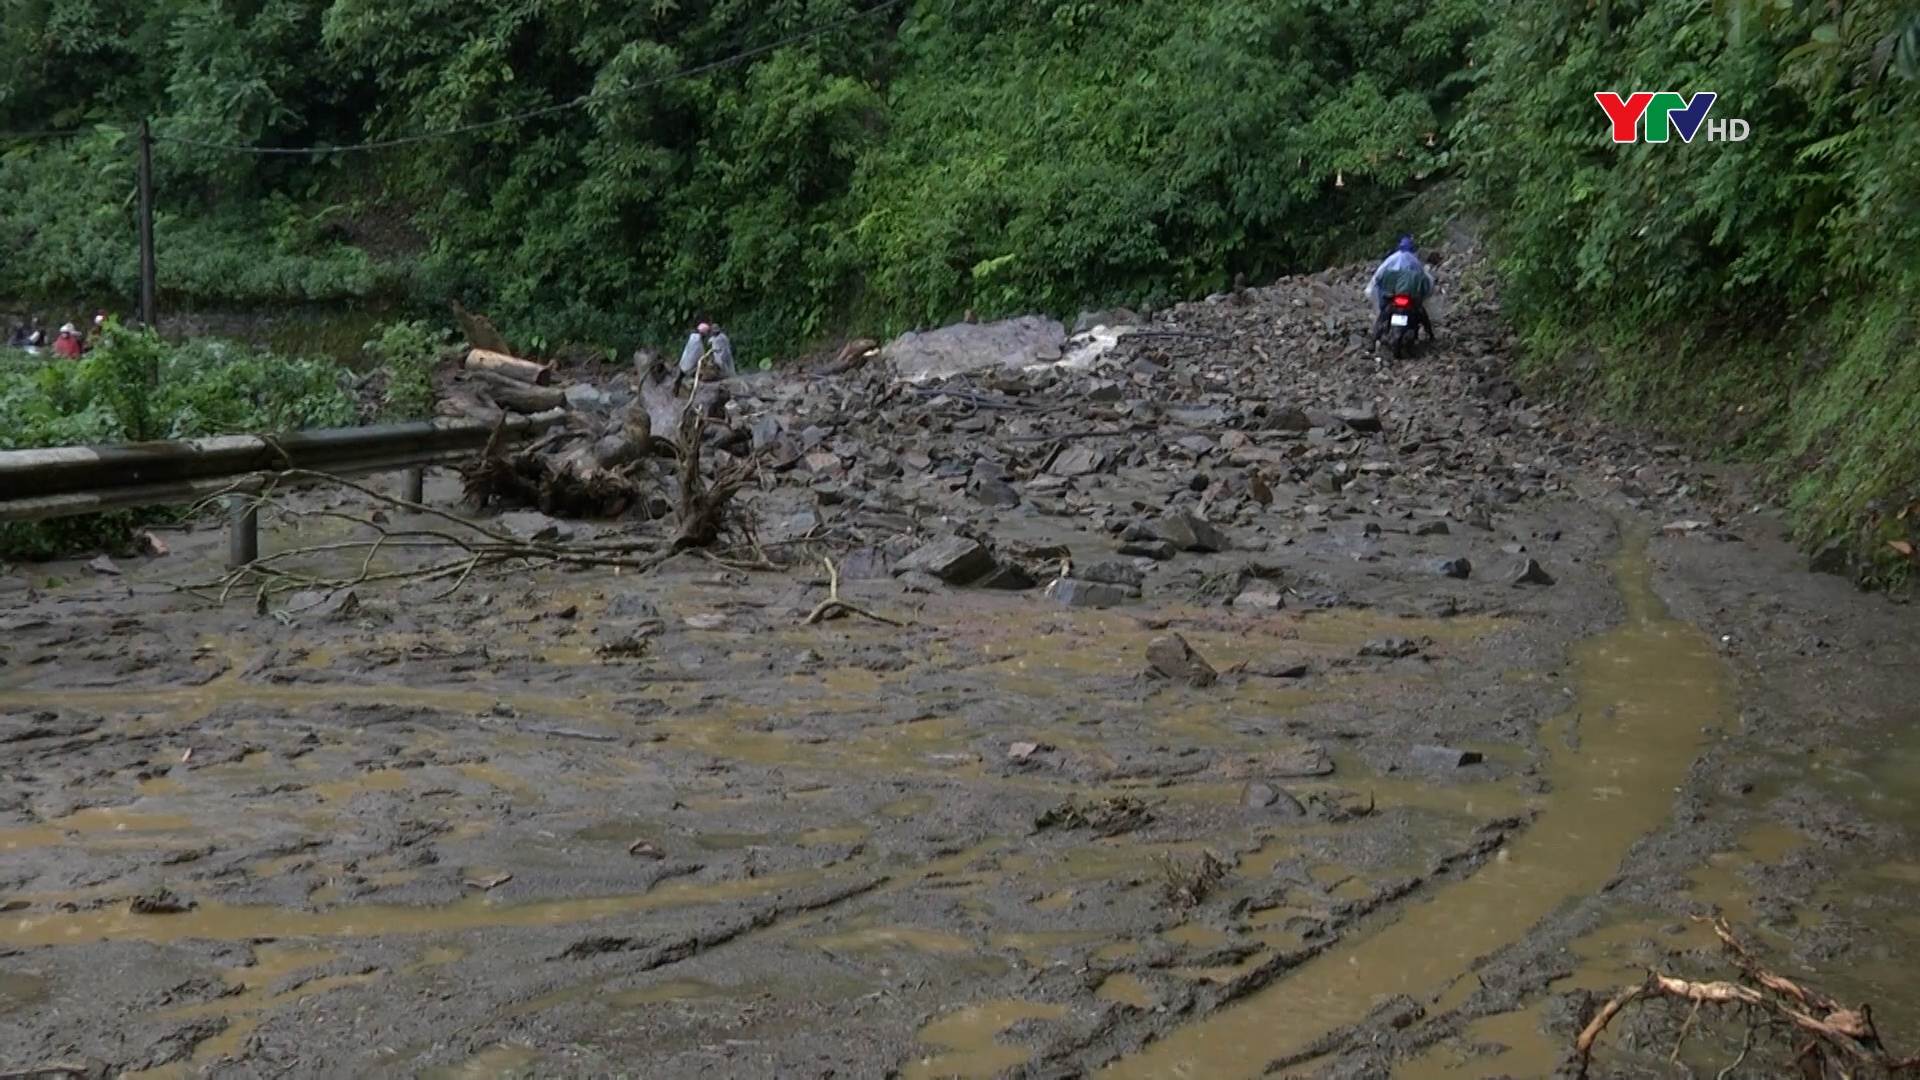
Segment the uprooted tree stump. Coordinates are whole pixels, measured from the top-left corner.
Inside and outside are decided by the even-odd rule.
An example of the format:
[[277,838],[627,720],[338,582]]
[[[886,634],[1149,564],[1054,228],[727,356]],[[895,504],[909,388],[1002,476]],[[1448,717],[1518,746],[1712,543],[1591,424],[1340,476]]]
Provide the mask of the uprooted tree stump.
[[1874,1024],[1870,1005],[1847,1008],[1825,995],[1763,968],[1722,919],[1717,917],[1711,923],[1740,981],[1692,981],[1649,971],[1645,981],[1622,989],[1601,1008],[1576,1038],[1577,1077],[1586,1080],[1595,1042],[1623,1010],[1634,1003],[1662,999],[1692,1006],[1671,1056],[1675,1058],[1703,1008],[1738,1015],[1746,1027],[1740,1056],[1719,1075],[1732,1076],[1764,1036],[1783,1044],[1790,1059],[1780,1074],[1808,1079],[1885,1080],[1897,1077],[1920,1077],[1920,1056],[1896,1057],[1884,1044]]
[[751,456],[718,469],[709,483],[702,472],[702,450],[708,415],[697,382],[680,414],[675,449],[678,459],[677,527],[673,545],[676,550],[712,546],[726,529],[728,507],[739,490],[759,474],[759,462]]
[[[640,399],[608,414],[568,413],[561,425],[524,448],[504,450],[494,445],[461,471],[468,505],[476,511],[490,506],[531,507],[554,517],[600,519],[619,518],[645,503],[660,502],[672,506],[676,524],[674,550],[712,547],[736,522],[729,516],[733,498],[761,472],[757,453],[734,458],[720,452],[722,445],[738,447],[741,435],[716,415],[725,399],[724,388],[695,381],[684,399],[677,392],[678,379],[661,364],[644,373]],[[675,463],[670,473],[653,468],[654,457],[671,458]]]
[[460,468],[467,505],[476,510],[491,506],[530,507],[556,517],[606,519],[622,516],[641,503],[648,487],[641,475],[649,434],[642,414],[638,431],[596,428],[576,419],[521,449],[505,451],[492,444],[475,461]]

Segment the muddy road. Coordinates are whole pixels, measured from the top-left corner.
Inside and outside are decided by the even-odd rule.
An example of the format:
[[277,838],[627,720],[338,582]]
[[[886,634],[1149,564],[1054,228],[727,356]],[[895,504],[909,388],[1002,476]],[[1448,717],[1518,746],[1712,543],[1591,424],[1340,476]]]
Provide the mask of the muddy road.
[[[1920,1049],[1920,762],[1911,610],[1809,572],[1740,478],[1521,395],[1503,375],[1509,344],[1472,264],[1453,261],[1436,353],[1387,366],[1359,347],[1356,270],[1175,308],[1083,370],[993,371],[915,388],[878,371],[760,381],[741,401],[800,445],[739,502],[780,572],[688,552],[644,574],[589,568],[477,575],[459,589],[395,578],[294,601],[181,590],[222,576],[220,530],[169,532],[166,558],[15,568],[0,595],[0,1074],[46,1076],[1206,1077],[1549,1077],[1599,1000],[1646,968],[1710,973],[1715,942],[1690,916],[1722,911],[1775,966],[1874,1009],[1890,1043]],[[391,529],[434,524],[353,493],[310,491],[265,516],[262,548],[317,576],[357,571],[376,508]],[[1649,1009],[1609,1034],[1594,1076],[1688,1075],[1667,1060],[1683,1015]],[[1712,1076],[1739,1052],[1742,1030],[1703,1021],[1680,1059]],[[648,524],[542,522],[520,514],[513,528],[580,538],[650,535]],[[807,620],[830,591],[882,619]],[[396,546],[365,564],[398,571],[432,556]],[[459,478],[435,474],[428,502],[456,505]],[[1758,1051],[1728,1076],[1779,1075]]]

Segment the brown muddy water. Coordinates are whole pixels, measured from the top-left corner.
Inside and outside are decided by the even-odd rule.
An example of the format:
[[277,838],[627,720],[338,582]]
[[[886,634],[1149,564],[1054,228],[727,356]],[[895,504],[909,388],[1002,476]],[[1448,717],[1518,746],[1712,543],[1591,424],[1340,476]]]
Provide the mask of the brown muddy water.
[[[1276,985],[1099,1072],[1104,1080],[1258,1077],[1269,1062],[1292,1053],[1333,1029],[1358,1021],[1382,1001],[1400,993],[1423,999],[1467,972],[1476,959],[1517,940],[1557,906],[1595,892],[1615,873],[1632,843],[1667,819],[1675,792],[1702,747],[1705,730],[1730,718],[1726,674],[1709,641],[1696,629],[1669,616],[1650,586],[1650,568],[1637,545],[1614,563],[1627,610],[1625,623],[1576,647],[1576,703],[1545,729],[1547,793],[1536,822],[1469,878],[1446,887],[1309,962]],[[1537,1029],[1515,1039],[1515,1056],[1550,1073],[1554,1055],[1538,1045]],[[1533,1072],[1501,1063],[1500,1068],[1525,1076]]]

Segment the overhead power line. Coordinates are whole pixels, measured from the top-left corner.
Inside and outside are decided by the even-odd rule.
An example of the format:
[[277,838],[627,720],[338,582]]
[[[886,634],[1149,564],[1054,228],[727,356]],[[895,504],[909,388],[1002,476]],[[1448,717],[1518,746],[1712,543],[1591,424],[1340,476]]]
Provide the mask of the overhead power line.
[[0,142],[29,141],[73,137],[87,134],[90,129],[78,130],[55,130],[10,132],[0,132]]
[[445,130],[339,146],[279,147],[220,143],[181,136],[153,134],[153,140],[225,152],[280,156],[311,156],[380,150],[452,138],[505,127],[636,94],[666,84],[719,70],[795,45],[845,25],[864,20],[906,2],[902,0],[886,0],[873,6],[774,42],[606,93],[582,95],[574,100],[504,117]]

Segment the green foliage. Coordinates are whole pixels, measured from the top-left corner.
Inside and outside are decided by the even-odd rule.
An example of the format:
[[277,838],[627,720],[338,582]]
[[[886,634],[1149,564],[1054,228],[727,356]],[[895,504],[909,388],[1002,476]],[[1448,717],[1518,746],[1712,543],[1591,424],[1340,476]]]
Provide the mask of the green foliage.
[[863,164],[859,238],[873,315],[890,321],[931,322],[952,318],[969,306],[994,315],[1038,307],[1060,313],[1093,302],[1166,300],[1221,286],[1243,269],[1257,278],[1315,262],[1394,209],[1406,190],[1443,164],[1433,145],[1461,49],[1479,22],[1473,6],[1453,2],[1368,4],[1149,1],[1125,6],[948,1],[923,3],[901,33],[901,74],[893,85],[893,136]]
[[[1457,136],[1469,179],[1466,200],[1491,220],[1509,310],[1533,347],[1536,376],[1721,451],[1761,455],[1778,462],[1804,543],[1850,533],[1876,500],[1897,499],[1915,484],[1914,403],[1920,399],[1920,353],[1907,312],[1920,280],[1920,85],[1901,68],[1920,32],[1920,15],[1890,0],[1849,3],[1837,22],[1828,6],[1776,0],[1729,0],[1719,11],[1693,0],[1654,0],[1594,9],[1513,1],[1499,6],[1475,49],[1475,87]],[[1711,116],[1749,121],[1748,141],[1614,145],[1594,92],[1648,88],[1717,92]]]
[[439,356],[453,341],[453,332],[422,320],[386,324],[377,338],[366,343],[365,349],[385,371],[387,379],[380,414],[382,420],[392,422],[428,419],[434,415],[435,398],[431,373]]
[[[1180,296],[1232,277],[1301,267],[1376,229],[1448,157],[1441,135],[1464,89],[1459,57],[1482,17],[1468,0],[1077,3],[1049,0],[916,0],[875,18],[848,19],[872,0],[776,0],[765,4],[486,0],[268,0],[236,6],[208,0],[6,0],[0,43],[17,62],[0,74],[0,129],[96,124],[94,133],[62,143],[21,145],[0,158],[0,296],[134,295],[132,124],[153,119],[163,301],[244,306],[396,296],[483,309],[515,340],[607,346],[676,339],[690,321],[720,319],[745,353],[776,354],[862,321],[870,333],[961,314]],[[203,144],[344,144],[482,124],[536,110],[539,118],[385,151],[303,157],[230,154]],[[667,77],[751,50],[745,61]]]
[[[276,356],[217,341],[171,346],[149,331],[132,332],[111,321],[95,348],[78,361],[55,360],[32,365],[10,364],[0,371],[0,450],[349,426],[355,422],[356,406],[348,373],[331,362]],[[0,558],[44,558],[88,547],[124,548],[133,525],[169,516],[164,513],[117,513],[49,522],[0,524]]]

